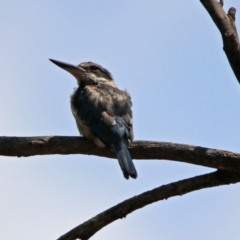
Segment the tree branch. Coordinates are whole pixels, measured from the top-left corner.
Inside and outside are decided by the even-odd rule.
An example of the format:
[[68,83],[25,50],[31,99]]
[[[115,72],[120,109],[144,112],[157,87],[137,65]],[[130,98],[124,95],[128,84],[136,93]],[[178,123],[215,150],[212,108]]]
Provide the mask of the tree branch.
[[[133,159],[163,159],[189,163],[234,172],[240,174],[240,154],[221,150],[200,147],[196,146],[172,143],[144,141],[136,141],[131,144],[129,149]],[[82,137],[72,137],[50,136],[44,136],[42,137],[0,137],[0,155],[9,156],[26,157],[35,155],[58,154],[81,154],[92,155],[111,158],[115,158],[115,155],[109,150],[105,148],[98,148],[90,141]]]
[[167,199],[174,196],[180,196],[187,193],[201,189],[234,183],[240,182],[240,175],[231,173],[224,171],[217,171],[212,173],[199,176],[183,180],[165,185],[162,186],[133,197],[120,203],[101,213],[71,230],[59,238],[57,240],[73,240],[77,239],[86,240],[88,239],[101,229],[112,222],[118,219],[124,218],[130,213],[147,205],[155,202],[161,200]]
[[229,9],[228,14],[225,13],[222,7],[223,5],[223,1],[220,1],[220,3],[216,0],[200,0],[200,1],[206,9],[210,15],[212,19],[218,28],[222,36],[223,42],[223,48],[234,73],[236,77],[240,84],[240,48],[238,35],[237,30],[235,24],[235,19],[236,9],[232,7],[232,8]]

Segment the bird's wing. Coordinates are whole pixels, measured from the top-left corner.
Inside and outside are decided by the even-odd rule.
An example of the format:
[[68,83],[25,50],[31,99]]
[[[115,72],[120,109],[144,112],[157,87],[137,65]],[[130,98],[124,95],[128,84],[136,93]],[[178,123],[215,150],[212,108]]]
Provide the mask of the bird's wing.
[[129,130],[129,140],[133,141],[132,118],[132,113],[131,108],[132,104],[131,99],[129,95],[126,91],[122,91],[115,87],[110,86],[105,84],[100,84],[96,85],[87,86],[85,89],[84,99],[89,110],[94,113],[95,117],[100,120],[101,118],[105,124],[110,126],[114,124],[114,117],[119,117],[123,118],[126,123]]

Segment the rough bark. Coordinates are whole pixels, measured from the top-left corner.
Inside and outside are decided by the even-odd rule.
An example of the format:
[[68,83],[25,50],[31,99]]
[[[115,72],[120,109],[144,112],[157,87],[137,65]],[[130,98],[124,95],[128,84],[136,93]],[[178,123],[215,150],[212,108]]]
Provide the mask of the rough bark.
[[[130,147],[130,152],[133,159],[145,160],[150,159],[157,159],[159,160],[163,159],[189,163],[233,172],[240,174],[240,154],[227,151],[220,150],[189,145],[162,142],[140,141],[134,141]],[[115,158],[115,155],[108,149],[96,147],[93,143],[82,137],[43,136],[45,137],[0,137],[0,155],[9,156],[25,157],[30,156],[37,155],[60,154],[81,154],[92,155],[111,158]]]
[[218,2],[217,0],[200,0],[219,30],[222,36],[223,42],[223,48],[234,73],[239,83],[240,83],[240,48],[239,39],[235,23],[235,19],[236,9],[232,7],[229,10],[227,14],[223,9],[223,1]]
[[198,190],[206,188],[235,183],[240,181],[240,175],[224,171],[217,171],[212,173],[199,176],[183,180],[165,185],[162,186],[133,197],[118,204],[99,214],[85,222],[76,227],[60,237],[58,240],[73,240],[77,239],[86,240],[88,239],[98,231],[115,220],[124,218],[130,213],[147,205],[155,202],[161,200],[167,199],[174,196],[180,196],[187,193]]

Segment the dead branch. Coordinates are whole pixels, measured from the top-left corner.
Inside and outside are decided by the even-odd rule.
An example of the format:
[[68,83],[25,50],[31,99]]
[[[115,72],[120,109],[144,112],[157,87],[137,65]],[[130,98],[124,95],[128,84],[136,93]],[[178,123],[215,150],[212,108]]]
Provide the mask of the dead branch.
[[231,7],[226,15],[225,11],[223,9],[223,1],[218,2],[217,0],[200,0],[200,1],[206,9],[207,11],[218,28],[222,36],[223,42],[223,48],[230,64],[235,75],[239,83],[240,83],[240,51],[239,39],[237,31],[235,24],[235,19],[236,9],[232,7]]
[[[134,141],[130,147],[130,152],[134,160],[135,159],[143,160],[152,159],[156,159],[160,160],[163,159],[189,163],[233,172],[240,174],[240,154],[226,151],[196,146],[172,143],[144,141]],[[0,137],[0,155],[9,156],[26,157],[36,155],[59,154],[81,154],[92,155],[111,158],[116,158],[110,150],[96,147],[93,143],[82,137],[72,137],[50,136],[44,136],[42,137]]]
[[217,171],[215,172],[183,180],[165,185],[162,186],[133,197],[118,204],[103,212],[99,214],[87,221],[81,224],[59,238],[57,240],[73,240],[77,239],[86,240],[92,236],[98,231],[115,220],[125,218],[128,214],[149,204],[175,196],[180,196],[187,193],[198,190],[206,188],[229,184],[236,183],[240,181],[240,175],[224,171]]

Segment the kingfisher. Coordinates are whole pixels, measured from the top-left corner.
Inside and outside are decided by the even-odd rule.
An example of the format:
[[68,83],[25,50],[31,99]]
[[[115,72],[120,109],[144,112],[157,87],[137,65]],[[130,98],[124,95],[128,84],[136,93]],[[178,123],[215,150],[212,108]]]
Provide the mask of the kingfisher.
[[100,65],[93,62],[83,62],[78,65],[75,65],[51,59],[49,59],[50,61],[71,74],[77,79],[78,86],[73,93],[70,100],[72,113],[75,119],[77,127],[81,135],[94,142],[99,147],[106,147],[110,149],[115,153],[124,176],[126,179],[133,178],[137,178],[137,173],[128,149],[129,142],[133,142],[133,135],[132,112],[131,108],[132,104],[131,98],[127,91],[123,91],[118,89],[110,72],[105,68]]

